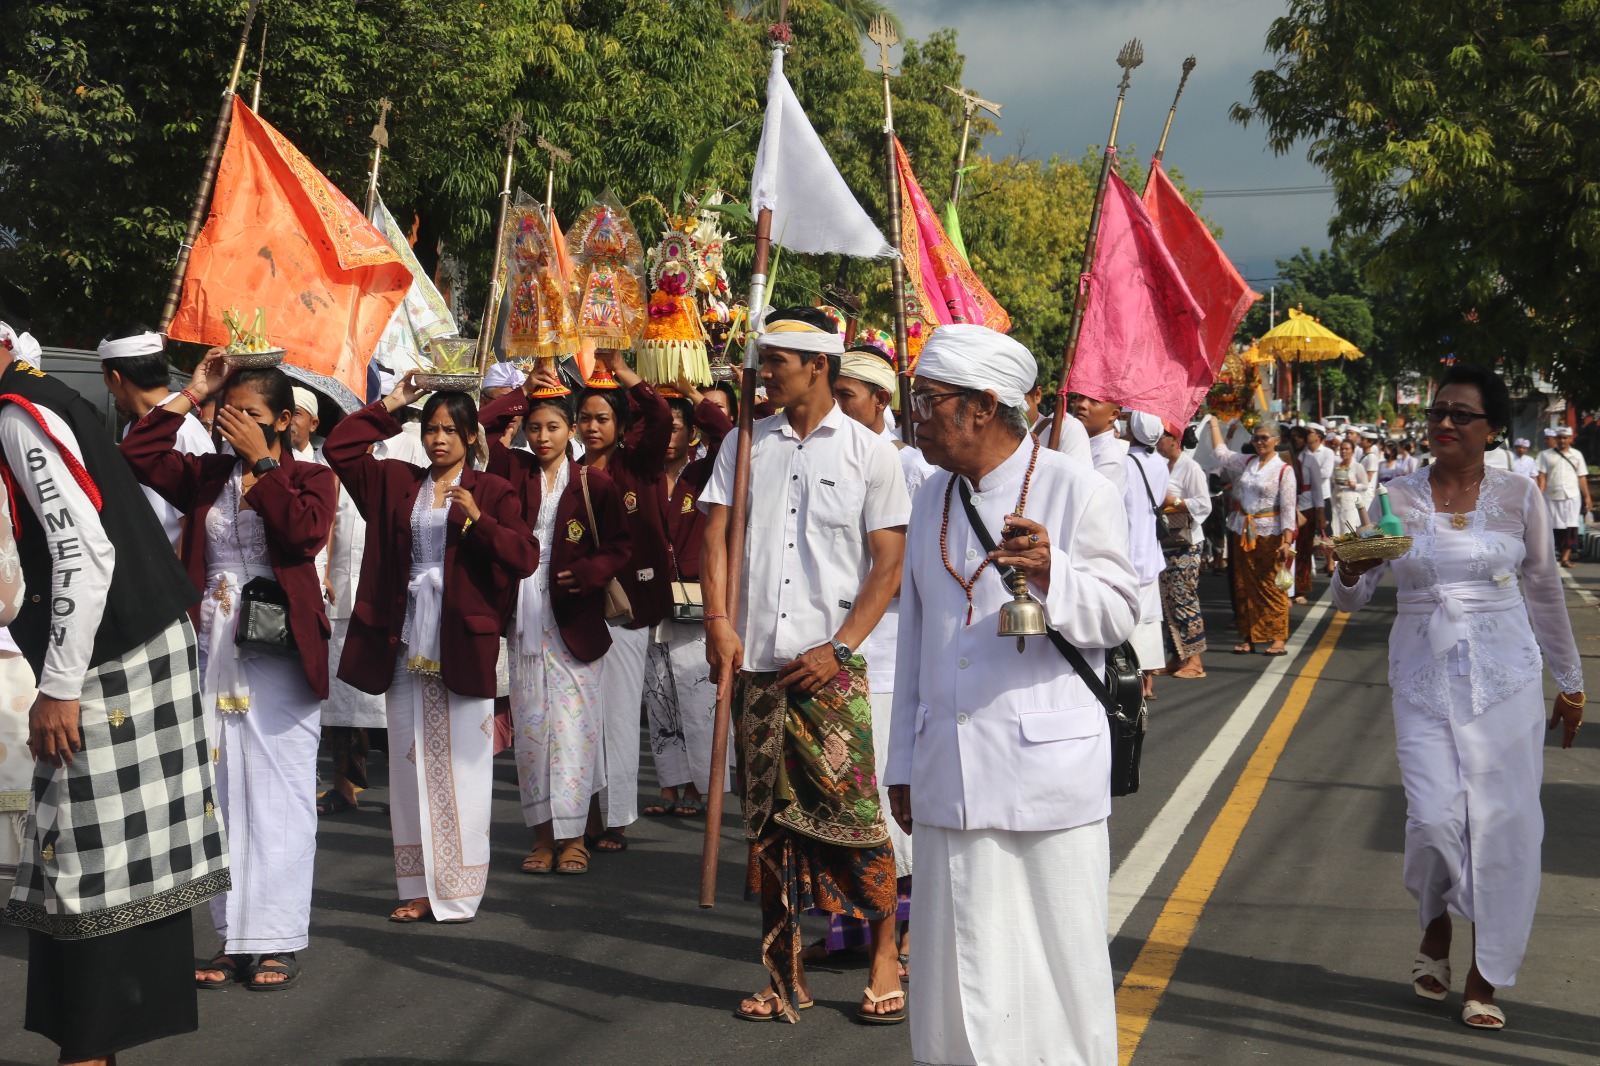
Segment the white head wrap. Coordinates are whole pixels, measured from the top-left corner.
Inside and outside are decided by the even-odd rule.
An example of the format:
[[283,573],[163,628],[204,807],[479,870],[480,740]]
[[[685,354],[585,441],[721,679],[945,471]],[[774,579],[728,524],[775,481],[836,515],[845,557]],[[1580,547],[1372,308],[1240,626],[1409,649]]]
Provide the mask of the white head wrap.
[[793,351],[831,355],[843,355],[845,347],[843,334],[826,331],[802,320],[781,318],[781,313],[770,308],[761,317],[757,342],[759,347],[775,347]]
[[861,352],[846,352],[841,358],[840,376],[855,379],[866,383],[877,389],[893,394],[896,386],[896,370],[879,356]]
[[27,331],[16,335],[11,345],[14,357],[36,367],[40,364],[41,347],[38,341]]
[[1556,434],[1558,436],[1574,436],[1574,431],[1572,427],[1568,425],[1557,427]]
[[315,393],[305,387],[296,385],[292,387],[295,408],[305,411],[314,417],[318,416],[320,407]]
[[1142,444],[1154,446],[1163,434],[1164,428],[1160,419],[1156,416],[1145,412],[1131,411],[1128,420],[1131,433],[1135,440]]
[[1531,441],[1527,438],[1516,438],[1514,442],[1514,447],[1531,447]]
[[1546,428],[1543,430],[1543,434],[1546,438],[1550,438],[1552,439],[1557,436],[1557,431],[1553,428]]
[[163,352],[165,343],[163,336],[153,332],[146,332],[135,336],[114,340],[103,340],[97,347],[98,357],[102,360],[128,358]]
[[512,363],[498,361],[490,364],[483,380],[482,388],[487,389],[508,387],[513,388],[520,387],[524,382],[526,375]]
[[1026,347],[1012,338],[980,324],[959,323],[936,328],[918,358],[917,375],[959,387],[994,392],[999,402],[1007,407],[1024,407],[1026,393],[1033,388],[1038,372],[1037,361]]
[[1326,436],[1326,429],[1321,423],[1313,422],[1308,422],[1304,424],[1304,428],[1309,431],[1313,430],[1323,434]]

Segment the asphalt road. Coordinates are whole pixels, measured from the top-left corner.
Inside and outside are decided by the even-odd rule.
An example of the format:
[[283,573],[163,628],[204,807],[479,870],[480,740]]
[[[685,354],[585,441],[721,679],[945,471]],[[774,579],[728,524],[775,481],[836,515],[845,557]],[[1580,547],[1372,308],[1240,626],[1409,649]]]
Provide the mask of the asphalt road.
[[[1460,992],[1443,1005],[1414,998],[1407,973],[1419,937],[1413,904],[1399,882],[1404,805],[1393,754],[1384,658],[1393,593],[1344,623],[1317,606],[1295,608],[1299,653],[1290,660],[1230,655],[1224,583],[1208,576],[1203,583],[1212,642],[1206,680],[1159,682],[1140,793],[1116,801],[1111,833],[1116,886],[1137,888],[1111,947],[1119,983],[1138,958],[1175,959],[1171,980],[1142,998],[1123,993],[1124,1055],[1135,1063],[1600,1063],[1592,969],[1600,955],[1600,758],[1594,736],[1574,751],[1547,750],[1545,872],[1540,907],[1521,983],[1499,997],[1511,1020],[1503,1034],[1472,1033],[1459,1024]],[[866,968],[849,962],[812,969],[816,1007],[796,1026],[743,1023],[729,1014],[741,996],[762,986],[755,905],[742,901],[742,854],[734,814],[726,815],[717,907],[698,908],[699,820],[641,819],[625,855],[596,855],[588,877],[527,877],[516,870],[530,840],[520,824],[512,762],[496,762],[494,866],[479,920],[467,926],[391,925],[393,882],[382,786],[362,794],[370,810],[322,821],[310,946],[301,983],[282,994],[201,993],[201,1032],[120,1055],[120,1063],[224,1063],[386,1066],[648,1063],[657,1066],[909,1062],[907,1030],[853,1024]],[[16,929],[0,929],[0,1065],[53,1062],[54,1047],[21,1029],[26,940]],[[1600,608],[1569,597],[1585,660],[1600,655]],[[205,909],[196,912],[197,947],[208,952],[215,941]],[[1600,566],[1579,564],[1578,581],[1600,592]],[[1466,936],[1457,939],[1457,973],[1467,968]],[[1256,684],[1268,668],[1283,672],[1277,683]],[[1275,764],[1270,750],[1293,724]],[[647,754],[642,789],[653,793]]]

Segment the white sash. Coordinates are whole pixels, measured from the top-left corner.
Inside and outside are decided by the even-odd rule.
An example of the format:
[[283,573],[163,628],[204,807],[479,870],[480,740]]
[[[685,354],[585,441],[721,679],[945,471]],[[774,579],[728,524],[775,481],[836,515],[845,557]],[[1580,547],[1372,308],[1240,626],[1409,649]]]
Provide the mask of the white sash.
[[411,624],[408,641],[410,656],[405,666],[414,672],[436,674],[440,673],[440,636],[442,612],[443,574],[442,566],[435,566],[414,571],[409,586],[411,605]]
[[1426,589],[1400,591],[1397,610],[1403,615],[1430,615],[1428,635],[1431,650],[1436,657],[1443,655],[1467,637],[1464,620],[1468,613],[1508,611],[1522,606],[1523,599],[1518,587],[1513,583],[1506,587],[1486,582],[1454,582],[1432,586]]

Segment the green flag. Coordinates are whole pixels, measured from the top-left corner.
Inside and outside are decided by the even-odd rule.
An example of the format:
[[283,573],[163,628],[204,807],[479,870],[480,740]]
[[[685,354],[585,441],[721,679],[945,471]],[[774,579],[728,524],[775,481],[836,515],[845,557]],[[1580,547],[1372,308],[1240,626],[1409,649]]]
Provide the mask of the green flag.
[[955,202],[947,201],[944,218],[944,226],[948,240],[970,266],[970,258],[965,247],[964,240],[961,232],[957,208]]

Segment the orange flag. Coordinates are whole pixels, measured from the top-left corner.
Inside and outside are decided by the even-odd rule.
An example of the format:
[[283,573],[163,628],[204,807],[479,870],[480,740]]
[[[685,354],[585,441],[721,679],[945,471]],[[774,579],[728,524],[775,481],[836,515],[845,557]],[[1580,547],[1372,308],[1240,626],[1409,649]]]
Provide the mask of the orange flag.
[[167,333],[173,339],[221,345],[229,340],[222,314],[236,308],[248,322],[257,308],[264,309],[269,341],[286,349],[285,362],[333,378],[364,398],[368,363],[378,341],[412,281],[408,268],[378,229],[280,133],[236,98],[207,222],[193,249],[184,281],[180,308]]

